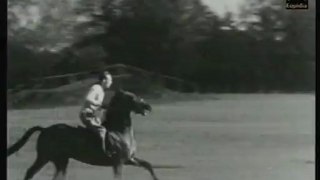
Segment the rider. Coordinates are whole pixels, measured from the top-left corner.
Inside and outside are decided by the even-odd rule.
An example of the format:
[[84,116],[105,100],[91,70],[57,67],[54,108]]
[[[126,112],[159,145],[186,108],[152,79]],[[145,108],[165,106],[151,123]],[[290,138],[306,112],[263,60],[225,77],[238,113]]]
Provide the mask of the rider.
[[89,129],[93,131],[98,134],[102,143],[101,145],[102,147],[103,152],[109,157],[111,157],[111,152],[107,151],[105,143],[106,134],[107,130],[101,125],[101,121],[100,117],[97,116],[97,112],[101,110],[103,108],[107,108],[103,104],[103,102],[105,94],[105,90],[107,90],[112,84],[112,78],[111,74],[107,71],[105,71],[100,74],[98,78],[98,82],[93,85],[90,89],[88,93],[85,98],[85,101],[81,109],[80,114],[80,118],[83,124]]

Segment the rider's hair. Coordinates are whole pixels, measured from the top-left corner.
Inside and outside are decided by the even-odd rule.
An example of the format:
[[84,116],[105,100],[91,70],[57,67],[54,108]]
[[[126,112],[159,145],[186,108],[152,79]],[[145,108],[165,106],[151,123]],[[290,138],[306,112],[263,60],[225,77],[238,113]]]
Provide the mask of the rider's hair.
[[108,71],[104,71],[100,73],[98,77],[99,82],[100,82],[105,79],[106,79],[106,78],[109,74],[111,77],[111,75]]

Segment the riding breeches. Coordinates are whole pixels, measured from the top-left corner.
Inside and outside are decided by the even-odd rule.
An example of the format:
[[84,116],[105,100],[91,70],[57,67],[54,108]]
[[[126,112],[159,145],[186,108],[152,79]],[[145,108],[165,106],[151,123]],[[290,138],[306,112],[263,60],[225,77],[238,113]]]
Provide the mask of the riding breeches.
[[89,129],[100,135],[100,136],[104,138],[106,134],[106,130],[102,125],[101,127],[101,122],[100,118],[96,117],[94,111],[93,111],[89,109],[85,109],[80,112],[80,118],[83,124]]

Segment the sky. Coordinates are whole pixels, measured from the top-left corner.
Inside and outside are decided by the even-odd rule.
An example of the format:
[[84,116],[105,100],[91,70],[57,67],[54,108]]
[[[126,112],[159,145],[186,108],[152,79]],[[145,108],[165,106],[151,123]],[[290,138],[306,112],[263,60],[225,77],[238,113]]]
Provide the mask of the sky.
[[[222,16],[228,11],[229,11],[236,14],[239,12],[239,5],[244,3],[246,1],[250,1],[248,0],[202,0],[203,3],[209,7],[209,8],[220,16]],[[23,13],[17,13],[20,18],[20,26],[27,26],[25,25],[31,26],[35,26],[39,20],[40,16],[39,16],[40,11],[37,6],[31,6],[29,7],[28,7],[27,11],[20,11],[23,9],[16,9],[14,10],[21,12],[25,12]],[[77,0],[68,0],[74,2]]]
[[223,15],[226,11],[230,11],[234,13],[238,13],[239,11],[238,12],[239,5],[244,3],[245,1],[249,1],[247,0],[202,0],[203,3],[208,6],[215,12],[219,15]]

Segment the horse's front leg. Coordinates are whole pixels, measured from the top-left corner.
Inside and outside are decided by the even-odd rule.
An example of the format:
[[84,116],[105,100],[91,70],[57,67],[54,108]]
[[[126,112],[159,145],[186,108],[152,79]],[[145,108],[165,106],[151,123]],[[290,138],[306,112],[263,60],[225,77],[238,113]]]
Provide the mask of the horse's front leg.
[[123,164],[115,164],[117,165],[113,165],[113,170],[115,179],[120,180],[122,179],[122,174]]
[[158,179],[155,174],[151,164],[148,162],[144,160],[134,157],[130,159],[124,164],[128,165],[132,165],[135,166],[142,167],[149,171],[154,180],[158,180]]

